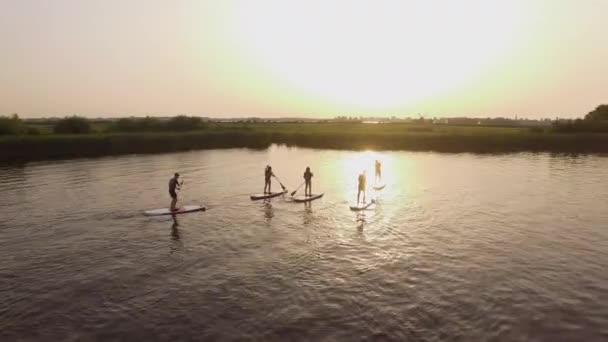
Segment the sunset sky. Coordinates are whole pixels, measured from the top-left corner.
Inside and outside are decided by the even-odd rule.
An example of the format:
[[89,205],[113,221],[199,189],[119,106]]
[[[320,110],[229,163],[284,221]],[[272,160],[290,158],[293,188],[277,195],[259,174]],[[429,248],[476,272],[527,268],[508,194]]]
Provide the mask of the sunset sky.
[[285,0],[0,0],[0,114],[18,113],[23,117],[59,116],[77,114],[92,117],[190,114],[216,117],[277,116],[330,117],[338,115],[443,116],[580,117],[602,103],[608,103],[608,0],[402,0],[398,1],[322,0],[291,1]]

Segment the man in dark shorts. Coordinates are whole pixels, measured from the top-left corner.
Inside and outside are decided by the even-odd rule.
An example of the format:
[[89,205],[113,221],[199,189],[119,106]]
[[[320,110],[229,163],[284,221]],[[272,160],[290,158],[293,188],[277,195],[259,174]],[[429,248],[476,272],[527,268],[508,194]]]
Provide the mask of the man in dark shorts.
[[[272,167],[268,165],[267,165],[265,169],[265,177],[264,194],[270,194],[271,192],[271,177],[274,176],[274,175],[272,171]],[[268,189],[268,191],[265,190]]]
[[363,203],[367,202],[366,201],[365,197],[366,187],[366,173],[364,170],[358,177],[358,186],[357,201],[357,205],[361,202],[359,201],[360,197],[360,194],[363,193]]
[[307,167],[305,173],[304,172],[305,186],[305,196],[312,196],[311,184],[311,180],[313,176],[313,174],[310,169],[310,167]]
[[170,210],[173,211],[177,210],[176,205],[176,204],[178,200],[176,190],[179,190],[181,185],[180,185],[178,181],[179,177],[179,173],[175,173],[173,178],[170,179],[169,184],[169,193],[172,199],[170,207]]

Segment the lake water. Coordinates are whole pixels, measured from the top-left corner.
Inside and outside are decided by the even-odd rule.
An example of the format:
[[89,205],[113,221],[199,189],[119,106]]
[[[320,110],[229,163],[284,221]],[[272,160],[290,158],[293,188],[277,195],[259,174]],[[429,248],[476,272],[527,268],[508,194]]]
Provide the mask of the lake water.
[[[24,166],[0,166],[0,340],[187,340],[345,341],[356,340],[445,341],[608,341],[608,158],[604,156],[573,156],[541,154],[482,155],[399,152],[363,152],[283,148],[274,146],[267,150],[214,150],[156,155],[142,155],[31,163]],[[326,192],[323,198],[307,206],[280,198],[267,202],[252,202],[247,195],[263,191],[263,168],[268,163],[290,191],[299,185],[306,165],[314,171],[313,192]],[[365,168],[372,184],[374,159],[382,160],[386,188],[380,193],[367,192],[379,201],[374,210],[358,213],[348,210],[356,196],[356,175]],[[168,206],[167,182],[174,172],[179,170],[185,182],[179,198],[182,204],[207,204],[208,212],[168,217],[145,217],[142,211]]]

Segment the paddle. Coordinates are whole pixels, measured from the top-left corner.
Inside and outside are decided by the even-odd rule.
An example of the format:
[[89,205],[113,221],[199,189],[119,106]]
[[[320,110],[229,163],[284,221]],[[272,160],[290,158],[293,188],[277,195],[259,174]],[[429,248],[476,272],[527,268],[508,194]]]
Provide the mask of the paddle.
[[291,196],[294,196],[295,194],[306,182],[304,182],[299,186],[298,186],[296,190],[294,190],[291,194]]
[[286,187],[285,187],[277,176],[273,174],[274,178],[276,178],[279,183],[281,186],[283,190],[283,191],[287,191]]

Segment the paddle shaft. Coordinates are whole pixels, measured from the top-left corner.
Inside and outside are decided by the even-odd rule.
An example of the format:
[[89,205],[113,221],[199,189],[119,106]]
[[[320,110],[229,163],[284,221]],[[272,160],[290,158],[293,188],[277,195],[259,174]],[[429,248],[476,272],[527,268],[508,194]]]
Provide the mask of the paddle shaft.
[[273,174],[274,178],[276,178],[279,183],[284,191],[286,191],[286,188],[277,176]]
[[301,185],[296,188],[296,190],[294,190],[291,194],[291,196],[294,196],[295,194],[306,182],[303,182]]

